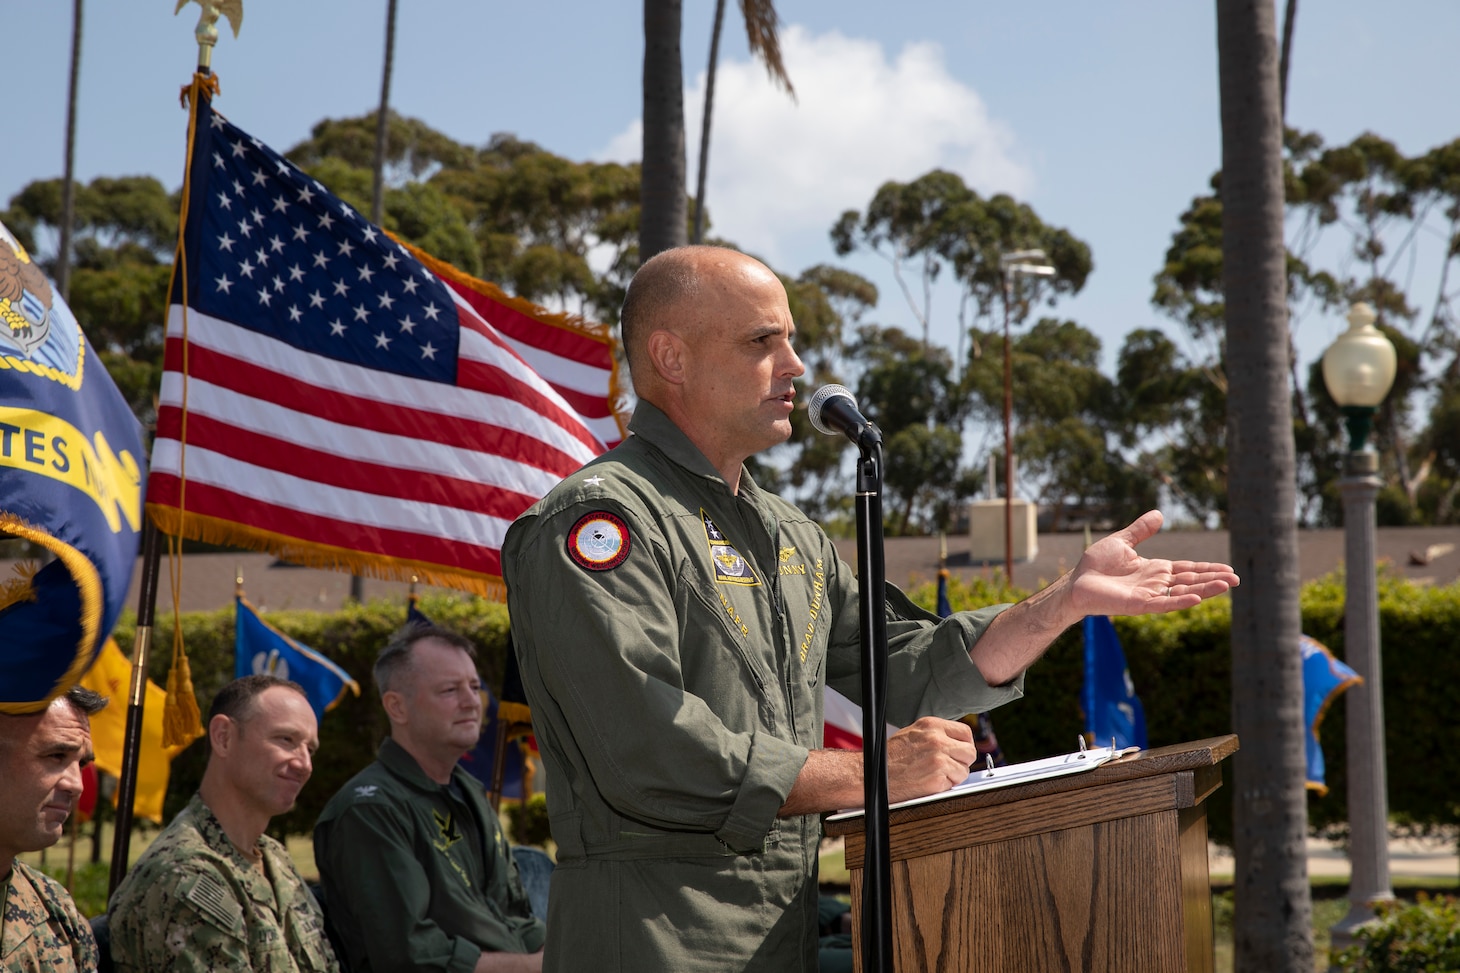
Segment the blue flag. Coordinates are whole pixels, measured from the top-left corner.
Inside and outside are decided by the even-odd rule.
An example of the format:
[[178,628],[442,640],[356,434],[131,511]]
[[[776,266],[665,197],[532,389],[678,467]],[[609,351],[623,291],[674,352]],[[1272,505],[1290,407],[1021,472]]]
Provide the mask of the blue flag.
[[1300,639],[1303,679],[1306,764],[1306,786],[1322,795],[1327,793],[1325,761],[1318,737],[1319,728],[1330,703],[1347,688],[1362,682],[1362,678],[1342,661],[1336,659],[1324,645],[1306,635],[1302,635]]
[[408,597],[407,608],[407,624],[430,625],[434,624],[431,620],[420,611],[418,607],[418,596],[412,591]]
[[0,530],[46,548],[55,558],[37,571],[21,567],[13,577],[0,579],[0,713],[37,712],[79,680],[99,654],[124,605],[140,543],[143,512],[142,472],[146,459],[140,426],[63,300],[17,239],[0,224]]
[[359,696],[359,686],[343,669],[322,655],[275,629],[260,618],[254,609],[241,595],[236,600],[236,644],[235,677],[257,674],[268,674],[293,681],[303,688],[318,719],[338,703],[347,690]]
[[1084,620],[1085,662],[1084,706],[1086,730],[1096,746],[1108,746],[1113,738],[1116,748],[1135,746],[1145,749],[1148,745],[1143,707],[1135,692],[1120,642],[1109,618],[1105,616],[1086,616]]

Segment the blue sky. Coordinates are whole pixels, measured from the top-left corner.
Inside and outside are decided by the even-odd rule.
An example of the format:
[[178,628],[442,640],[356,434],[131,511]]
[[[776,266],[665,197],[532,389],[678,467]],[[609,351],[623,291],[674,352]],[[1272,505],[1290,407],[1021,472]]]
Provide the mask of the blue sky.
[[[820,2],[780,0],[787,68],[800,97],[793,105],[748,58],[736,4],[727,17],[708,202],[717,231],[793,274],[818,262],[836,262],[826,231],[842,209],[863,208],[881,181],[911,179],[938,165],[955,170],[980,192],[1010,191],[1091,244],[1096,267],[1084,291],[1058,308],[1103,338],[1108,367],[1123,335],[1137,327],[1177,328],[1150,309],[1151,284],[1180,213],[1203,188],[1221,158],[1213,3],[1059,2],[1034,6],[934,0]],[[630,2],[454,0],[401,0],[392,105],[467,143],[482,144],[495,132],[512,132],[570,158],[635,158],[640,110],[641,6]],[[1336,145],[1370,129],[1412,154],[1460,136],[1454,100],[1453,45],[1460,32],[1460,4],[1439,0],[1391,3],[1333,0],[1299,5],[1288,120]],[[240,126],[282,151],[302,139],[317,120],[373,111],[379,95],[385,0],[249,0],[240,38],[225,33],[213,58],[223,89],[216,106]],[[78,177],[153,173],[170,188],[180,185],[185,119],[176,99],[194,64],[196,5],[173,17],[171,0],[87,4],[79,116]],[[61,174],[71,3],[7,3],[2,14],[12,85],[8,151],[0,155],[0,201],[32,180]],[[689,124],[697,125],[713,3],[685,0],[684,47]],[[883,295],[875,320],[917,329],[883,263],[865,256],[848,264],[877,280]],[[1341,320],[1307,313],[1295,321],[1300,355],[1310,361],[1343,329]],[[956,340],[957,295],[945,288],[934,296],[932,334],[950,348]],[[1415,268],[1416,290],[1428,304],[1439,253],[1432,247]]]

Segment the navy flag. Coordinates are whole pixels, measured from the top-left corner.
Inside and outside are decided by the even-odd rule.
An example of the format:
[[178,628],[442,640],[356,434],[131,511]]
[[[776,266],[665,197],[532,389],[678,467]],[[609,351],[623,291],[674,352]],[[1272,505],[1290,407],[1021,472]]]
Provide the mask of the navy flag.
[[1303,634],[1300,638],[1303,678],[1306,772],[1306,787],[1322,796],[1327,794],[1325,762],[1318,735],[1321,723],[1328,707],[1343,691],[1363,681],[1355,671],[1343,662],[1333,657],[1329,649],[1311,637]]
[[1086,663],[1084,697],[1086,731],[1097,746],[1109,746],[1113,739],[1115,748],[1135,747],[1148,747],[1143,707],[1135,692],[1120,642],[1110,619],[1105,616],[1087,616],[1084,620],[1085,658]]
[[46,548],[55,558],[38,570],[23,565],[11,578],[0,578],[0,713],[37,712],[79,680],[99,654],[125,602],[139,548],[142,524],[144,447],[141,428],[67,306],[18,240],[0,224],[0,530]]
[[284,634],[262,620],[251,605],[241,595],[236,600],[236,644],[235,677],[266,674],[293,681],[302,687],[318,719],[337,704],[348,690],[359,696],[359,685],[342,668],[321,654]]

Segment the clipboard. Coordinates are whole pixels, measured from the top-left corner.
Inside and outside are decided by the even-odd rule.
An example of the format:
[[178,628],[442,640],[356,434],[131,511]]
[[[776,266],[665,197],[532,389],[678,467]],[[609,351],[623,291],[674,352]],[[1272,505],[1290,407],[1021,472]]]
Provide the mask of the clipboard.
[[[988,755],[985,767],[973,769],[965,780],[951,788],[937,793],[891,804],[889,811],[943,800],[981,791],[1086,772],[1104,764],[1139,751],[1139,747],[1116,748],[1114,739],[1109,747],[1088,748],[1082,735],[1079,739],[1080,749],[1070,753],[999,767],[992,766],[992,757]],[[840,811],[827,817],[827,821],[851,820],[864,814],[862,809]]]

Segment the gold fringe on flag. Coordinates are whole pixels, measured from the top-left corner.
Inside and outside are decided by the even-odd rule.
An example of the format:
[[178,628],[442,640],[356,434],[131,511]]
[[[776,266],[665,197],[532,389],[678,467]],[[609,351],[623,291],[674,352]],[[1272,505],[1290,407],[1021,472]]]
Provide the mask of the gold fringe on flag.
[[0,610],[21,602],[33,602],[38,599],[33,586],[33,579],[39,568],[39,563],[32,561],[17,563],[13,568],[14,576],[0,583]]

